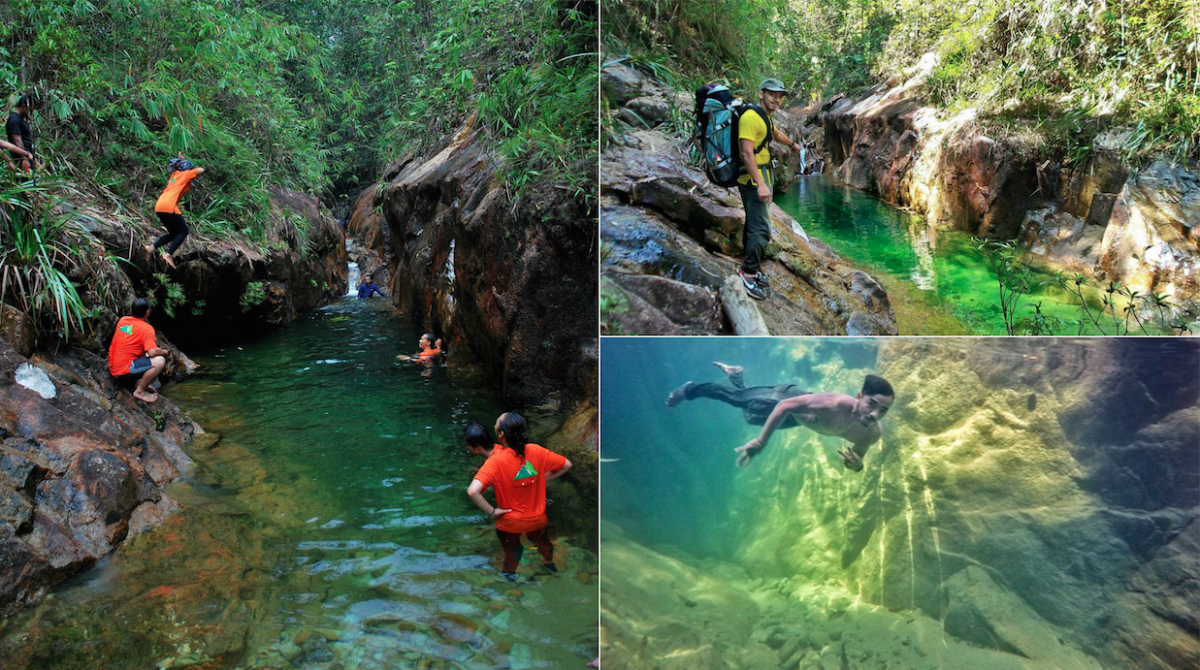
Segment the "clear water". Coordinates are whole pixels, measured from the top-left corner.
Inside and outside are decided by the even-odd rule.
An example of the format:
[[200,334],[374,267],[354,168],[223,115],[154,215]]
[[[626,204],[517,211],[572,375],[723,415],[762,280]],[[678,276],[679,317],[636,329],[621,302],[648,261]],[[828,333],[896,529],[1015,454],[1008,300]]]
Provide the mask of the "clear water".
[[[601,351],[603,471],[601,536],[603,657],[613,667],[674,668],[666,659],[695,659],[696,667],[917,668],[921,670],[1081,670],[1194,667],[1195,633],[1156,620],[1154,608],[1184,592],[1170,585],[1191,573],[1191,539],[1167,547],[1151,528],[1111,523],[1124,515],[1141,520],[1179,514],[1178,532],[1194,522],[1200,478],[1196,470],[1199,344],[1182,338],[604,338]],[[760,433],[736,408],[705,398],[666,407],[667,395],[686,381],[728,383],[712,361],[742,365],[747,386],[793,383],[807,390],[857,394],[866,373],[883,374],[896,387],[896,405],[883,422],[884,438],[867,451],[862,472],[847,471],[834,451],[847,443],[800,428],[777,431],[769,447],[745,469],[736,468],[734,449]],[[1132,664],[1113,651],[1126,644],[1146,655],[1153,649],[1157,664]],[[1131,622],[1123,642],[1113,642],[1113,620]],[[1129,463],[1164,463],[1133,473]],[[1155,637],[1145,632],[1160,627],[1174,632]],[[1180,569],[1154,570],[1176,559]]]
[[[560,575],[534,576],[535,551],[527,553],[516,584],[502,579],[497,570],[499,551],[492,525],[463,494],[479,462],[461,449],[461,429],[471,419],[490,424],[504,408],[491,389],[442,367],[426,369],[394,361],[395,354],[416,352],[419,332],[380,301],[350,301],[323,309],[260,340],[195,357],[202,373],[163,392],[221,440],[192,450],[198,469],[192,478],[167,489],[182,506],[163,526],[128,541],[99,566],[54,592],[45,602],[6,621],[0,629],[0,657],[9,668],[292,667],[317,668],[555,668],[581,665],[596,655],[598,615],[594,506],[578,501],[566,480],[549,484],[551,528]],[[534,440],[556,417],[531,417]]]
[[[809,233],[829,244],[848,261],[873,273],[887,289],[901,335],[1006,334],[999,301],[996,276],[971,243],[971,237],[957,230],[928,227],[922,217],[893,207],[858,190],[838,185],[825,176],[799,177],[788,193],[776,197],[776,203],[794,217]],[[1022,302],[1017,311],[1018,320],[1032,318],[1034,304],[1041,302],[1043,313],[1063,322],[1052,334],[1078,334],[1077,320],[1084,318],[1077,299],[1055,284],[1053,273],[1035,266],[1035,284],[1040,284]],[[1087,293],[1093,312],[1099,304],[1097,295]],[[1093,326],[1082,334],[1097,334]],[[1117,328],[1106,326],[1110,334]]]

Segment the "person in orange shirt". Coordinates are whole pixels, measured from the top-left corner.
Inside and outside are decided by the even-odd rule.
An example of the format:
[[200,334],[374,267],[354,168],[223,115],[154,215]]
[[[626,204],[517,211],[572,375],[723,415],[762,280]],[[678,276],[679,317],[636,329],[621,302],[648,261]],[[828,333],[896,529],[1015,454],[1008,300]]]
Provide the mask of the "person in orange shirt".
[[[196,167],[179,152],[178,157],[170,161],[168,165],[170,172],[168,184],[156,202],[155,211],[168,232],[151,245],[144,245],[147,253],[152,254],[158,249],[162,258],[172,269],[176,267],[172,256],[183,243],[189,232],[181,211],[178,206],[179,199],[190,190],[191,181],[203,173],[205,168]],[[159,249],[166,244],[166,250]]]
[[[468,427],[463,435],[472,454],[487,456],[487,460],[477,473],[467,489],[467,495],[477,507],[495,521],[497,534],[503,553],[502,572],[507,579],[514,580],[524,548],[520,538],[524,533],[537,548],[543,560],[542,567],[551,572],[557,572],[553,559],[553,548],[546,529],[548,522],[546,514],[546,482],[561,477],[571,469],[572,463],[564,457],[526,440],[527,428],[525,419],[515,412],[507,412],[498,417],[495,428],[499,443],[486,448],[490,441],[483,425],[476,423]],[[496,505],[491,505],[481,494],[490,488],[495,489]]]
[[159,394],[148,388],[166,367],[169,351],[157,346],[154,328],[148,322],[150,307],[147,299],[139,298],[132,303],[131,316],[122,317],[118,322],[109,350],[108,360],[110,372],[118,385],[126,388],[134,387],[133,397],[148,403],[156,402]]
[[439,355],[443,353],[442,348],[442,340],[436,337],[431,333],[425,333],[419,340],[419,352],[411,356],[402,354],[396,357],[400,360],[410,362],[416,362],[428,364],[432,364],[433,360]]

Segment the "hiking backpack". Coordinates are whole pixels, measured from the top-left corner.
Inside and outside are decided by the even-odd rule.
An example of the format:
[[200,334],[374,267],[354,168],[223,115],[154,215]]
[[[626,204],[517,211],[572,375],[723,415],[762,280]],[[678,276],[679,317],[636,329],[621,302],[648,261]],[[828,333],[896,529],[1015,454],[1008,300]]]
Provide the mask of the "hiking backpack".
[[747,174],[740,153],[738,134],[738,123],[745,110],[752,109],[762,117],[767,126],[767,133],[762,143],[755,147],[755,155],[770,143],[773,133],[773,126],[769,117],[758,105],[745,103],[734,97],[728,87],[718,84],[707,84],[695,92],[695,111],[696,134],[701,150],[704,170],[710,181],[719,186],[735,186],[740,176]]

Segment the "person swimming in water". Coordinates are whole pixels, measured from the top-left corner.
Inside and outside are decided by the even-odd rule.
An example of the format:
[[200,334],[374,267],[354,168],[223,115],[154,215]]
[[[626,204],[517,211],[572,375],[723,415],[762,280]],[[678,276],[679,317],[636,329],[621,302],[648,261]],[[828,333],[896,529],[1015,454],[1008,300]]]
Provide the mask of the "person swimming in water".
[[419,340],[419,352],[411,356],[402,354],[397,356],[397,359],[403,361],[430,364],[440,355],[444,352],[441,347],[442,340],[430,333],[425,333]]
[[741,408],[748,424],[764,426],[759,436],[736,448],[738,467],[744,467],[765,448],[775,430],[803,426],[819,434],[839,437],[851,443],[851,447],[837,450],[846,468],[855,471],[863,470],[863,457],[870,446],[880,439],[882,431],[879,423],[894,403],[895,395],[892,387],[883,377],[867,375],[859,394],[854,397],[838,393],[812,393],[793,384],[770,386],[745,387],[742,367],[713,362],[729,377],[730,386],[712,383],[696,384],[689,381],[673,391],[667,398],[667,407],[674,407],[685,400],[708,398]]

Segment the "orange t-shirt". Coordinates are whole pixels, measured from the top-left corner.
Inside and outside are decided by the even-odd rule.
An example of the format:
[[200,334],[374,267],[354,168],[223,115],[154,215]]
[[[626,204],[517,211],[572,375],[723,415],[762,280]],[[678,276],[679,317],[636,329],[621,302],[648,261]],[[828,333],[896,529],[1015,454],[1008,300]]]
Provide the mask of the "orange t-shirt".
[[492,454],[473,478],[483,483],[485,492],[488,488],[495,488],[496,505],[501,508],[514,510],[496,519],[497,530],[513,533],[525,533],[539,529],[547,525],[545,485],[545,474],[562,468],[567,461],[564,457],[535,444],[526,444],[525,449],[525,459],[521,459],[515,451],[496,444]]
[[418,354],[418,358],[424,359],[425,358],[430,358],[437,355],[443,353],[437,349],[430,349],[432,350],[425,351]]
[[157,347],[154,328],[145,320],[131,316],[124,316],[119,321],[109,349],[109,361],[110,373],[114,376],[129,374],[129,367],[132,361],[148,351]]
[[184,171],[176,171],[171,174],[168,184],[156,202],[155,211],[157,212],[181,214],[178,204],[179,198],[190,190],[190,182],[197,176],[198,168]]

